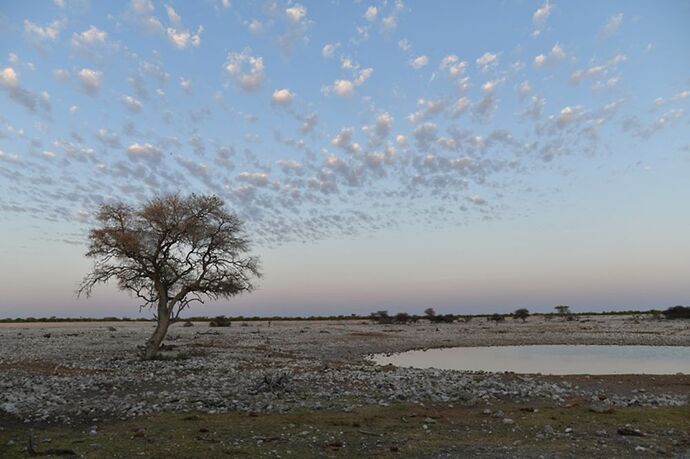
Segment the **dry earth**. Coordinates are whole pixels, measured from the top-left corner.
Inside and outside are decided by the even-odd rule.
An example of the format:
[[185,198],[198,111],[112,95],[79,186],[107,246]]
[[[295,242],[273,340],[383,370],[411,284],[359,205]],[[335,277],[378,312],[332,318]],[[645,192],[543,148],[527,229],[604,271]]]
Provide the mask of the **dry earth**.
[[[361,321],[236,322],[230,328],[211,328],[204,322],[190,327],[172,326],[161,361],[143,362],[134,357],[136,349],[152,331],[152,323],[98,323],[0,324],[0,457],[26,456],[28,428],[36,430],[37,450],[62,445],[85,457],[213,457],[217,455],[346,457],[380,455],[447,457],[618,457],[644,456],[690,457],[690,375],[646,376],[547,376],[408,369],[376,366],[366,360],[366,355],[432,347],[531,344],[632,344],[690,346],[690,322],[619,316],[593,316],[570,322],[532,317],[525,323],[509,321],[498,326],[476,319],[468,323],[439,324],[379,325]],[[173,432],[178,444],[162,441]]]

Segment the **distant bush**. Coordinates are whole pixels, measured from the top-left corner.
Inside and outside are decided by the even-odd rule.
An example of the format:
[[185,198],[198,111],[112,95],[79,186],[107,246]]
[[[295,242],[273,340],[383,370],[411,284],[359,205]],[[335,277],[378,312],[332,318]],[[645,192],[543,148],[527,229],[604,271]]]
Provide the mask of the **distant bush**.
[[690,307],[686,306],[679,305],[670,307],[663,312],[664,316],[668,319],[690,319]]
[[218,316],[216,317],[210,321],[209,326],[214,327],[230,327],[232,323],[231,319],[227,318],[224,316]]
[[371,320],[379,324],[389,324],[393,323],[393,317],[389,316],[388,312],[384,310],[374,312],[370,314],[370,316]]
[[513,314],[513,318],[517,320],[517,319],[521,319],[524,323],[529,316],[530,314],[527,308],[521,308],[516,310]]
[[487,318],[488,321],[492,321],[496,324],[494,325],[498,325],[498,323],[504,321],[505,319],[505,317],[503,315],[496,313],[489,316]]
[[407,324],[411,322],[412,322],[412,315],[411,317],[409,313],[402,312],[395,315],[393,320],[395,323],[402,324]]
[[443,315],[436,315],[429,317],[429,320],[434,323],[452,323],[454,322],[456,317],[454,315],[450,314],[447,314]]

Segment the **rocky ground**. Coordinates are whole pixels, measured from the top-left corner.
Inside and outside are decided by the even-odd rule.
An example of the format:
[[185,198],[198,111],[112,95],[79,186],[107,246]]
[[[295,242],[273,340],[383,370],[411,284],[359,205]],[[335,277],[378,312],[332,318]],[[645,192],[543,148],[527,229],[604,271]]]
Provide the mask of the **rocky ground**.
[[[374,408],[382,412],[401,409],[465,410],[463,416],[477,419],[478,425],[496,423],[509,434],[522,424],[510,410],[526,416],[520,407],[545,412],[572,407],[603,416],[617,410],[670,410],[668,416],[689,415],[690,375],[646,376],[547,376],[408,369],[376,366],[367,360],[367,355],[433,347],[532,344],[633,344],[690,346],[689,321],[664,321],[628,316],[593,316],[570,322],[532,317],[525,323],[511,321],[497,325],[475,319],[469,323],[393,325],[381,325],[360,321],[305,322],[237,322],[228,328],[211,328],[204,322],[188,328],[178,323],[171,328],[161,360],[142,362],[136,358],[136,349],[152,331],[152,323],[0,324],[0,427],[0,432],[21,432],[21,425],[48,429],[56,425],[76,431],[96,430],[101,426],[176,413],[192,413],[199,416],[268,416],[299,413],[339,413],[352,416]],[[672,454],[690,452],[690,421],[669,427],[674,433],[643,446],[623,443],[621,452]],[[534,443],[574,433],[549,431],[547,420],[543,426],[532,426]],[[617,438],[636,438],[636,425],[620,425],[593,442],[612,434]],[[485,457],[522,455],[489,448]],[[452,445],[440,445],[437,453],[453,455]],[[17,453],[16,440],[10,439],[4,447]],[[539,457],[538,450],[523,451],[526,457]],[[632,429],[630,435],[618,433],[619,427]],[[340,447],[316,455],[330,455]]]

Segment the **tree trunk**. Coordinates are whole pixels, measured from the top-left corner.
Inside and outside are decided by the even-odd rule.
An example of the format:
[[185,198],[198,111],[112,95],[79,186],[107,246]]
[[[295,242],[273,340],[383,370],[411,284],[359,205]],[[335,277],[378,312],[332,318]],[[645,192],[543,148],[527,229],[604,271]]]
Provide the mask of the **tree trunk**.
[[156,356],[163,340],[167,334],[167,330],[170,324],[170,315],[165,304],[159,304],[158,309],[157,323],[156,328],[152,336],[147,341],[143,353],[143,360],[151,360]]

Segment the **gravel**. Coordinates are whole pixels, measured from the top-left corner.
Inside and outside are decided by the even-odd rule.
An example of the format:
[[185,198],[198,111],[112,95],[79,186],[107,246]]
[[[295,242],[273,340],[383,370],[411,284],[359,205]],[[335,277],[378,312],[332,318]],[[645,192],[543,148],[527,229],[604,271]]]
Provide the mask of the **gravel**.
[[376,366],[365,358],[372,353],[393,353],[411,349],[454,346],[537,344],[624,344],[690,345],[690,332],[683,322],[634,321],[623,317],[596,317],[578,322],[543,321],[533,317],[526,323],[507,323],[496,326],[476,320],[467,324],[424,324],[392,326],[355,321],[309,322],[249,322],[247,327],[211,328],[201,322],[190,328],[178,323],[171,328],[161,360],[144,362],[136,359],[136,348],[152,333],[152,323],[0,324],[0,411],[30,422],[92,423],[106,419],[125,419],[161,411],[246,412],[279,412],[302,408],[351,411],[358,406],[377,404],[384,406],[400,401],[424,403],[429,401],[471,405],[489,404],[498,398],[523,401],[546,399],[564,404],[568,397],[590,397],[596,412],[614,406],[675,406],[687,404],[687,396],[643,391],[624,395],[608,394],[605,403],[566,379],[555,382],[539,375],[524,375],[427,369],[429,370]]

